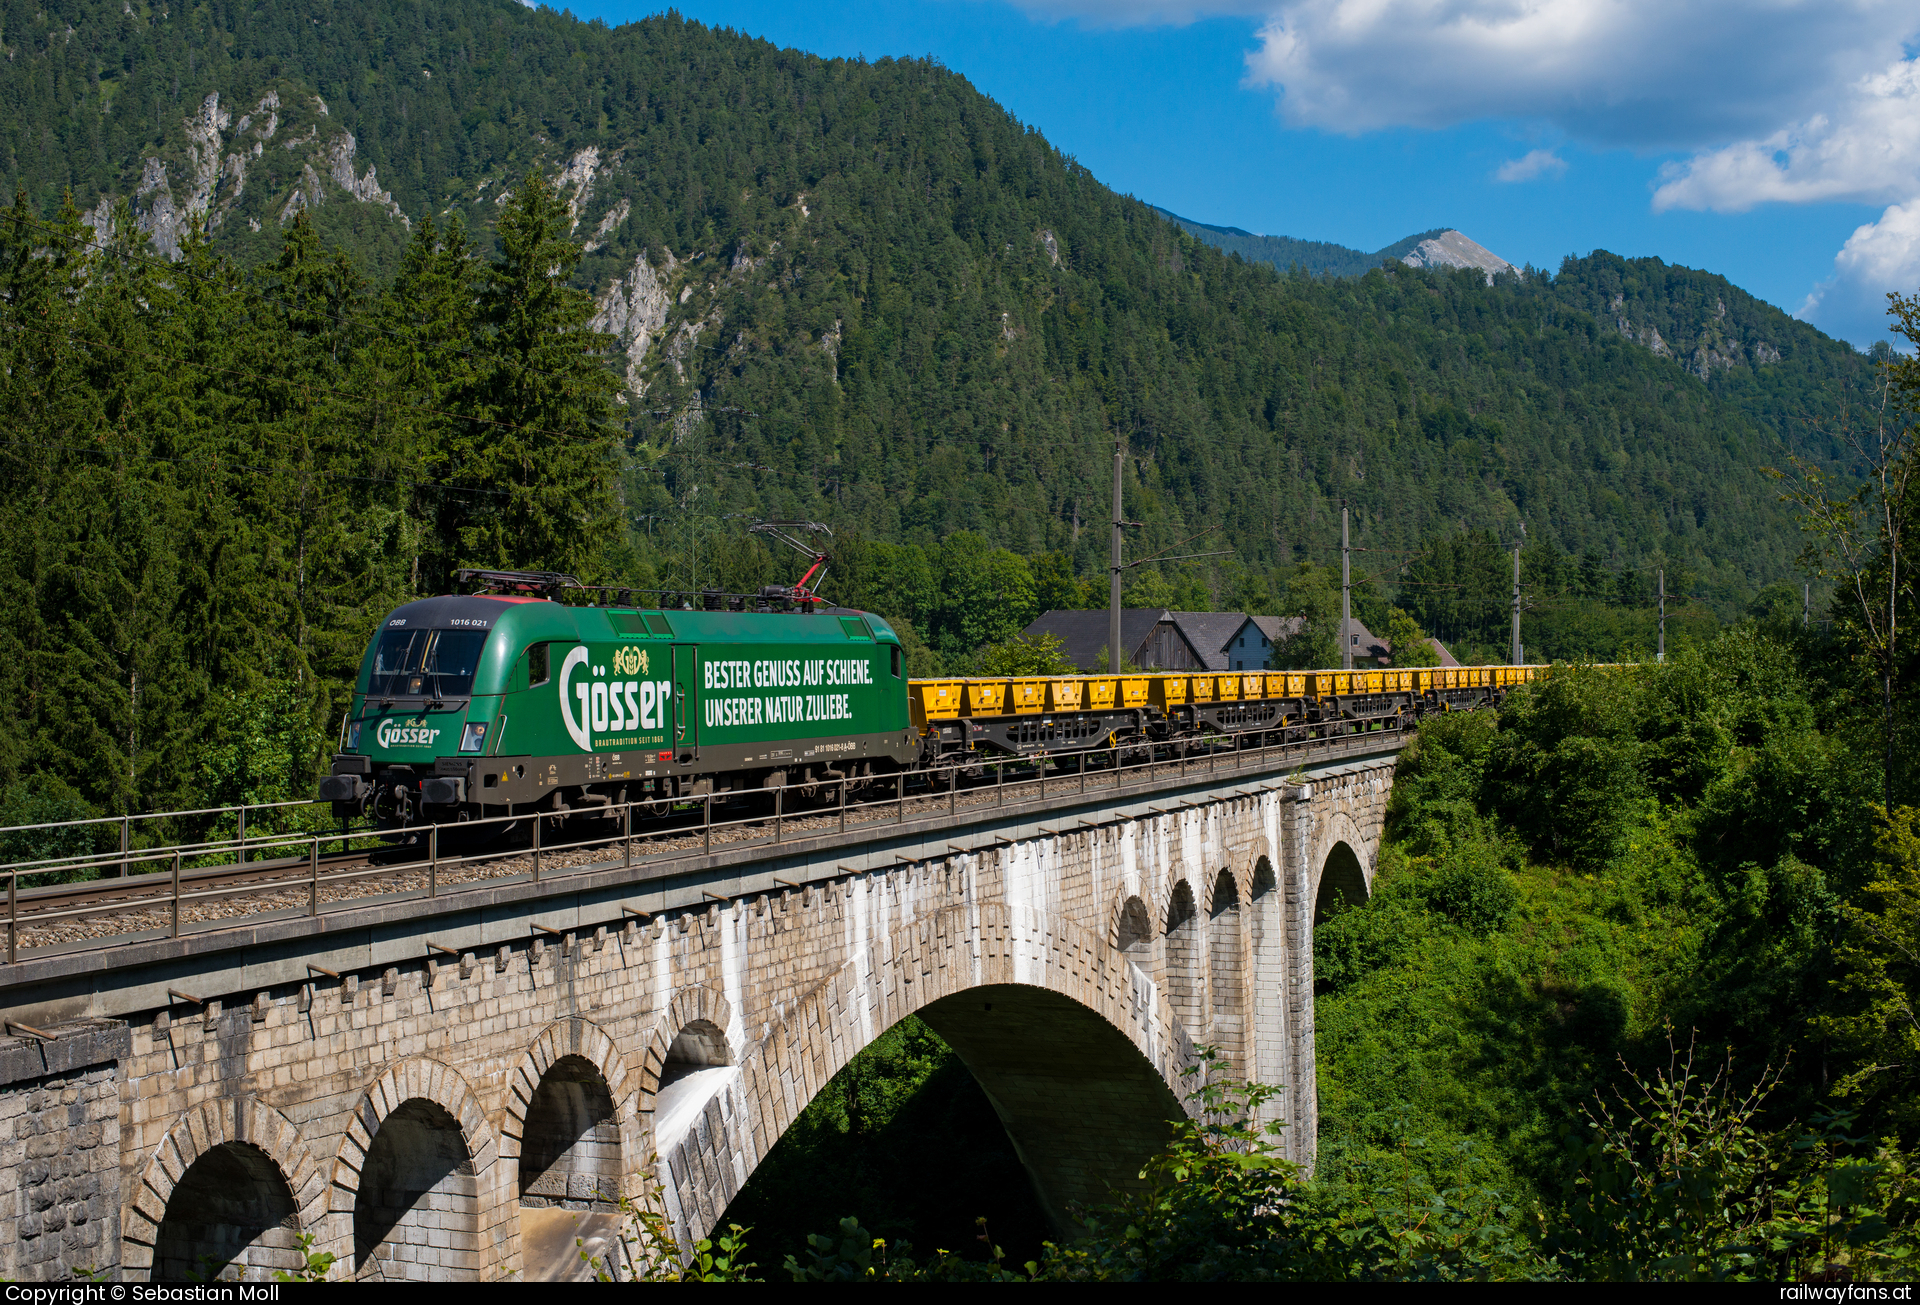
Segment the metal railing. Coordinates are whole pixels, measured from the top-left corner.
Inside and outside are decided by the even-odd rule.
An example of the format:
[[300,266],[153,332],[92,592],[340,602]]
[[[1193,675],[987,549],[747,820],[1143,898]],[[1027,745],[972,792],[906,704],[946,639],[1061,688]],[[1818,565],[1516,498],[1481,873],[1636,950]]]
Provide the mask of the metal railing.
[[134,832],[137,826],[180,821],[198,817],[215,817],[207,823],[215,825],[222,823],[221,817],[233,816],[237,836],[232,840],[220,840],[220,846],[232,844],[242,847],[241,860],[246,859],[244,849],[249,845],[248,818],[252,813],[326,806],[314,799],[296,799],[281,802],[244,804],[222,807],[86,818],[26,825],[0,827],[0,836],[85,827],[116,826],[119,834],[119,853],[102,860],[104,854],[92,853],[17,863],[24,873],[52,872],[80,864],[110,867],[118,874],[125,874],[128,863],[141,858],[134,844]]
[[[910,810],[958,818],[963,809],[995,810],[1021,802],[1127,788],[1131,779],[1163,777],[1172,785],[1192,777],[1274,770],[1316,759],[1397,746],[1408,734],[1396,727],[1247,747],[1224,735],[1165,757],[1143,743],[1028,757],[973,758],[923,770],[864,780],[848,779],[622,803],[569,811],[540,811],[387,830],[241,836],[0,867],[6,878],[6,962],[15,963],[23,952],[103,948],[301,914],[310,917],[367,906],[380,898],[425,897],[521,882],[540,885],[613,866],[607,859],[555,866],[552,858],[609,849],[629,871],[639,850],[652,868],[726,847],[781,846],[797,821],[811,834],[905,823]],[[105,916],[131,917],[143,911],[160,917],[147,928],[22,946],[22,933]],[[444,842],[467,843],[496,828],[503,837],[523,823],[532,826],[525,845],[449,851]],[[614,822],[616,832],[552,842],[546,831],[560,822],[581,819]],[[195,909],[250,896],[278,898],[255,911],[190,919]],[[21,881],[55,871],[83,876],[118,867],[119,875],[37,887]],[[448,873],[488,865],[523,869],[449,882]],[[381,879],[403,881],[381,893],[354,893],[354,885]],[[737,804],[761,809],[717,820],[715,807]]]

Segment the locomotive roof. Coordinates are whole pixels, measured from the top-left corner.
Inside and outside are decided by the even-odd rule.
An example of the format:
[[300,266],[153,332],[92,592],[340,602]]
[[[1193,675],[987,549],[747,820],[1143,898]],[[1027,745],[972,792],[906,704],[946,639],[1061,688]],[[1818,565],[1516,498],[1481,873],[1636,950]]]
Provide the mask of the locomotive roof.
[[514,639],[657,639],[688,643],[848,643],[848,636],[838,617],[863,617],[878,640],[892,642],[898,638],[884,619],[854,609],[832,608],[810,613],[759,613],[694,610],[569,606],[546,599],[495,595],[445,595],[418,600],[396,608],[383,623],[383,628],[457,628],[488,630],[505,627]]

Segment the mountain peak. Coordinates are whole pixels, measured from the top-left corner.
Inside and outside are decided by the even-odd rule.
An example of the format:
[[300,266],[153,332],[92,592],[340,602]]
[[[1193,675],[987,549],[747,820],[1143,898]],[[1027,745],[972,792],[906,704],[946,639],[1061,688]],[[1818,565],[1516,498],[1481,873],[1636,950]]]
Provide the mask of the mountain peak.
[[1456,229],[1446,229],[1417,238],[1418,243],[1399,255],[1402,262],[1414,267],[1476,268],[1486,273],[1489,284],[1495,274],[1517,270],[1510,263],[1491,252]]

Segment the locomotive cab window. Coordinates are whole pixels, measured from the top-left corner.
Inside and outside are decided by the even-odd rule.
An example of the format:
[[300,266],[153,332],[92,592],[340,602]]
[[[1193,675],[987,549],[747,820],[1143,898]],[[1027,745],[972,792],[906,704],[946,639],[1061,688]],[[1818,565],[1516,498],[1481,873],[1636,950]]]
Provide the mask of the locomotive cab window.
[[546,684],[550,678],[549,643],[539,643],[529,646],[526,655],[526,687],[533,688]]
[[892,676],[897,679],[901,677],[902,671],[902,651],[898,645],[890,645],[890,667]]
[[385,630],[377,644],[367,693],[384,697],[420,697],[443,698],[470,695],[473,679],[487,636],[485,631],[459,630]]

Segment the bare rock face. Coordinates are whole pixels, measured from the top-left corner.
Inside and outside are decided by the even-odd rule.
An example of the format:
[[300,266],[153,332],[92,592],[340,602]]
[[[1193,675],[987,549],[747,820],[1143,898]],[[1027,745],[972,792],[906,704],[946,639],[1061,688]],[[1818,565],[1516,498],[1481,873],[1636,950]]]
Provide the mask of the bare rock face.
[[1478,244],[1457,230],[1448,230],[1438,236],[1425,240],[1413,250],[1402,256],[1401,262],[1413,267],[1475,268],[1483,271],[1489,284],[1497,273],[1517,271],[1511,264]]
[[308,163],[303,164],[301,178],[294,186],[279,213],[278,219],[282,227],[291,221],[302,209],[316,206],[324,200],[319,173]]
[[822,353],[828,358],[830,365],[830,377],[837,385],[838,379],[838,359],[843,339],[843,323],[841,319],[836,318],[832,328],[821,335],[820,346]]
[[324,152],[323,157],[328,166],[329,176],[338,187],[353,199],[385,208],[409,230],[410,223],[388,191],[379,188],[376,167],[370,165],[364,175],[355,176],[353,163],[358,144],[351,133],[343,132]]
[[142,177],[135,193],[134,201],[138,227],[164,256],[175,259],[180,254],[180,238],[186,223],[186,216],[176,206],[168,179],[166,167],[159,159],[150,157],[145,160]]
[[[269,89],[236,124],[217,93],[210,93],[182,123],[184,143],[180,154],[147,157],[132,199],[137,226],[163,256],[177,257],[191,223],[198,218],[212,232],[231,216],[245,193],[250,169],[281,130],[283,105],[278,90]],[[387,191],[379,186],[375,167],[356,172],[357,141],[346,131],[323,141],[316,125],[276,143],[301,159],[300,173],[276,208],[283,225],[301,211],[326,202],[329,180],[348,199],[381,207],[407,227],[411,224]],[[100,242],[109,234],[114,197],[108,194],[84,220]],[[313,112],[322,117],[328,113],[324,102],[313,96]],[[247,226],[258,231],[259,218],[248,217]]]
[[184,207],[187,213],[204,216],[208,213],[222,174],[221,157],[225,131],[231,120],[230,115],[219,106],[219,94],[215,92],[208,95],[198,112],[186,119],[188,168],[190,175]]
[[628,218],[631,211],[631,201],[623,197],[603,215],[592,236],[583,246],[584,253],[592,253],[604,246],[610,233]]
[[595,179],[601,165],[601,154],[598,146],[589,146],[577,152],[556,178],[556,188],[563,192],[571,188],[572,194],[568,197],[569,235],[578,228],[583,210],[590,200]]
[[113,218],[114,201],[109,196],[102,196],[93,209],[82,215],[80,222],[94,233],[91,242],[94,248],[103,248],[111,234]]
[[636,396],[643,396],[646,386],[639,373],[649,346],[661,333],[673,301],[667,284],[677,264],[669,251],[663,269],[655,269],[645,253],[638,256],[627,274],[614,282],[598,301],[597,311],[590,324],[595,329],[613,334],[621,341],[628,360],[626,371],[627,389]]

